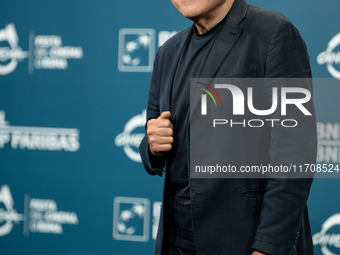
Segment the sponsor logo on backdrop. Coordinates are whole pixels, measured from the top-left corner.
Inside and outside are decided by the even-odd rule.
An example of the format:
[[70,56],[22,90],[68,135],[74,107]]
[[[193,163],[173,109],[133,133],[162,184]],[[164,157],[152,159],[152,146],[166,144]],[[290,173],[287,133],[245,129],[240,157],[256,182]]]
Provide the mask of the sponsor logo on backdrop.
[[314,246],[320,246],[322,254],[325,255],[340,255],[340,213],[336,214],[335,214],[330,217],[322,224],[320,232],[317,233],[313,235],[313,240]]
[[10,189],[8,185],[5,185],[0,188],[0,236],[3,236],[9,234],[12,230],[14,223],[17,224],[21,221],[23,221],[23,216],[22,214],[18,214],[16,210],[14,208],[14,202]]
[[177,31],[159,31],[158,36],[158,48],[162,46],[165,42],[173,36],[179,32]]
[[128,121],[124,127],[124,131],[116,136],[115,141],[115,145],[119,147],[123,147],[123,149],[126,155],[132,160],[136,162],[141,162],[141,158],[139,153],[138,148],[144,136],[144,132],[138,133],[137,134],[136,129],[142,129],[142,127],[144,131],[144,127],[146,123],[146,110],[143,110],[142,113],[137,115],[133,117]]
[[7,27],[0,29],[0,75],[6,75],[12,73],[16,68],[19,62],[23,60],[28,57],[28,51],[23,51],[19,44],[19,40],[17,32],[15,28],[15,25],[11,23],[5,26]]
[[124,29],[120,29],[119,34],[119,44],[118,63],[118,67],[119,71],[124,72],[148,72],[152,71],[152,67],[155,53],[155,31],[152,29],[130,29],[126,28]]
[[[117,240],[131,241],[140,242],[149,242],[150,222],[150,203],[149,199],[145,198],[125,197],[114,197],[113,218],[113,238]],[[161,202],[153,202],[152,236],[153,239],[156,239],[160,214],[160,208]]]
[[340,43],[340,33],[339,33],[333,37],[328,44],[328,46],[326,50],[318,55],[317,59],[317,63],[320,65],[326,65],[329,72],[334,78],[339,79],[340,79],[340,47],[339,49]]
[[156,240],[158,229],[159,222],[160,218],[162,202],[158,201],[153,203],[153,210],[152,227],[152,239],[155,240]]
[[19,62],[25,60],[23,59],[28,58],[28,72],[32,73],[36,70],[42,69],[55,70],[64,70],[68,68],[70,59],[82,59],[84,55],[82,47],[78,46],[64,46],[62,37],[59,35],[36,35],[34,31],[29,32],[29,40],[28,51],[23,51],[21,47],[18,46],[19,38],[14,24],[10,23],[0,30],[0,75],[6,75],[12,73],[16,68]]
[[318,155],[317,160],[318,162],[333,163],[340,163],[340,123],[325,123],[319,122],[317,123],[318,135]]
[[[82,47],[76,46],[63,46],[62,37],[57,35],[38,35],[34,37],[34,65],[30,67],[31,71],[34,69],[56,69],[63,70],[67,69],[69,65],[67,60],[74,59],[82,59],[84,55]],[[32,31],[31,34],[32,37]]]
[[63,225],[78,225],[78,217],[75,212],[59,211],[56,201],[54,200],[47,199],[29,198],[29,194],[24,197],[27,204],[28,202],[29,214],[29,218],[28,216],[29,223],[25,225],[24,234],[28,235],[29,232],[34,233],[59,234],[64,234]]
[[30,198],[30,194],[25,194],[24,201],[24,214],[19,214],[14,208],[14,201],[10,189],[8,185],[3,185],[0,189],[0,236],[9,235],[13,229],[14,223],[17,224],[21,221],[24,221],[23,228],[23,232],[26,237],[31,233],[56,234],[64,234],[63,225],[78,225],[78,216],[75,212],[59,211],[55,200],[48,199]]
[[12,149],[21,149],[47,151],[66,151],[73,152],[78,151],[80,147],[79,138],[79,129],[60,128],[40,127],[14,126],[11,126],[8,121],[5,120],[5,112],[0,110],[0,149],[5,148],[6,144],[9,144]]
[[138,198],[116,197],[114,200],[114,207],[113,230],[113,238],[119,240],[123,240],[143,242],[147,242],[149,239],[149,229],[150,201],[145,198]]
[[[153,68],[153,63],[156,50],[156,33],[154,29],[146,28],[122,28],[119,32],[118,59],[118,70],[122,72],[151,72]],[[177,33],[176,31],[160,31],[158,34],[158,47],[162,46],[170,37]]]

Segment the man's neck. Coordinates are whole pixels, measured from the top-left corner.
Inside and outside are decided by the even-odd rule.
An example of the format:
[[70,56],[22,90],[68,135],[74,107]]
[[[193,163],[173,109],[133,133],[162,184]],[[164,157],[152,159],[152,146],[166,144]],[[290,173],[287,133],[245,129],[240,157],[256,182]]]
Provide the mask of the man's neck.
[[204,34],[220,22],[229,12],[235,0],[230,0],[228,1],[227,1],[222,5],[217,8],[212,12],[206,15],[203,15],[193,20],[199,34]]

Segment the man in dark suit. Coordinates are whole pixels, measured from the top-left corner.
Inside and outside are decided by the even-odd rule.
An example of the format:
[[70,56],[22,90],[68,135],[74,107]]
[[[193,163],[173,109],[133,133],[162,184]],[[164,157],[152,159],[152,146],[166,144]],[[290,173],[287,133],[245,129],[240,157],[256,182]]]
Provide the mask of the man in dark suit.
[[[275,255],[313,255],[313,248],[306,204],[312,179],[281,179],[277,178],[257,179],[203,179],[191,178],[189,170],[189,152],[190,86],[189,79],[198,77],[213,78],[243,77],[248,78],[311,78],[311,69],[305,44],[297,30],[287,18],[280,14],[248,5],[244,0],[172,0],[176,8],[186,17],[192,20],[194,24],[168,40],[159,50],[155,59],[148,100],[146,134],[140,146],[140,151],[144,167],[150,175],[161,175],[166,172],[163,196],[163,204],[156,243],[155,254],[246,255],[270,254]],[[244,132],[238,136],[231,136],[221,152],[227,159],[234,160],[236,155],[243,163],[270,164],[275,165],[290,163],[314,163],[316,156],[316,128],[313,104],[311,100],[306,106],[312,115],[294,129],[276,128],[258,129]],[[305,88],[312,92],[311,83],[305,82]],[[232,107],[232,102],[226,102],[226,107]],[[266,89],[272,89],[267,86],[262,93],[267,94]]]

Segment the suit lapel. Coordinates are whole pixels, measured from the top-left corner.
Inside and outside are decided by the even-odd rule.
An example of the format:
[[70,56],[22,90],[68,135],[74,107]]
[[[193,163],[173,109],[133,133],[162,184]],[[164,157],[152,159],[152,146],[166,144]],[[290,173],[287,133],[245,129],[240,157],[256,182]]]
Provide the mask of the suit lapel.
[[166,106],[169,111],[171,111],[172,110],[171,105],[172,92],[173,84],[174,79],[178,64],[181,54],[186,45],[188,41],[191,37],[193,32],[192,30],[192,26],[190,26],[190,27],[184,30],[183,33],[180,43],[179,41],[175,46],[175,55],[172,61],[172,63],[170,67],[171,72],[170,70],[169,78],[166,85],[167,91],[167,102]]
[[[247,5],[243,0],[236,0],[232,8],[229,13],[221,32],[219,34],[217,39],[214,53],[209,56],[206,62],[206,67],[202,73],[201,78],[214,78],[218,70],[221,66],[227,56],[237,41],[241,33],[242,29],[241,25],[239,25],[244,18],[246,13]],[[190,99],[190,118],[199,101],[200,101],[201,91],[197,89],[194,89],[193,95]]]

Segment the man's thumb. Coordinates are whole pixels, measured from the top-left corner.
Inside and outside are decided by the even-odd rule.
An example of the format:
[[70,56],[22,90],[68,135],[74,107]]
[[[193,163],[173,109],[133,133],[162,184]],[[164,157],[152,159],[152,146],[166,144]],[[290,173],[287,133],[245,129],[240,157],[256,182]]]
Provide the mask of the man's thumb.
[[170,111],[164,111],[164,113],[163,111],[159,117],[161,119],[169,119],[171,115]]

